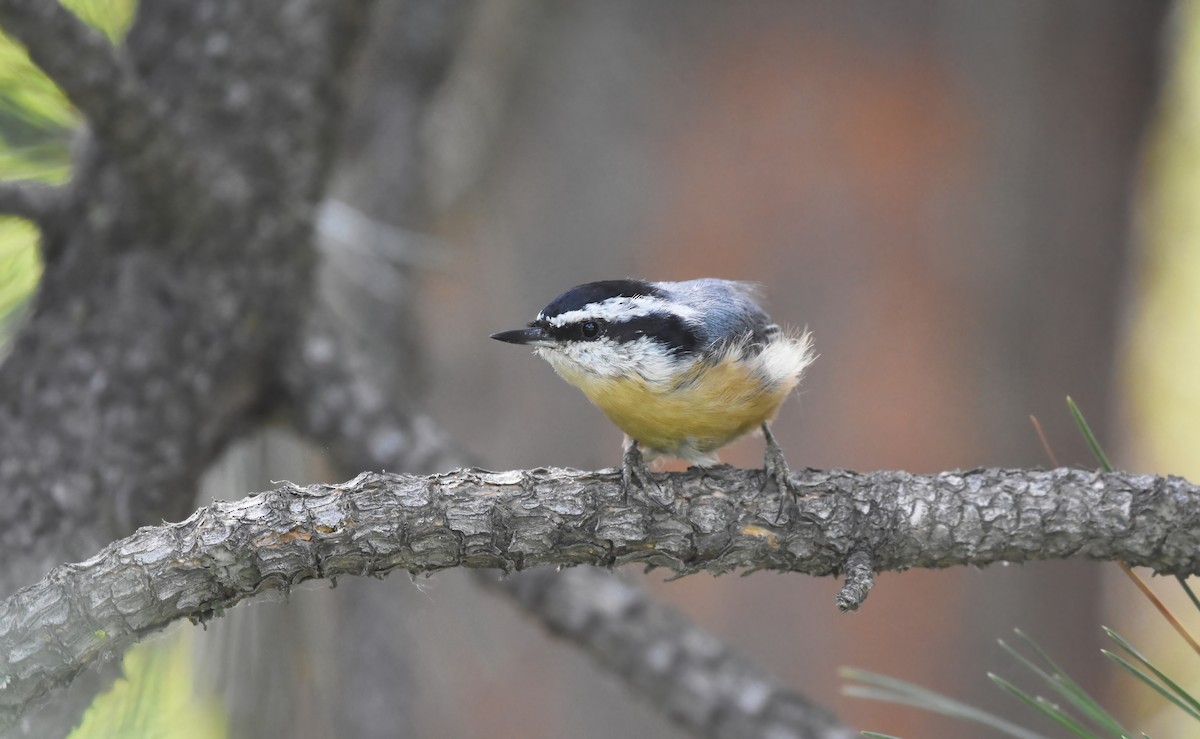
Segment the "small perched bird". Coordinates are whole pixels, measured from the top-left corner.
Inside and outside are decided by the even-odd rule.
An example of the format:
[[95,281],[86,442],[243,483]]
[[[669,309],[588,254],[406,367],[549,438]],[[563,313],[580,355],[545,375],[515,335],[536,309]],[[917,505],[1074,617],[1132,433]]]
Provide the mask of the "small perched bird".
[[768,425],[813,359],[810,333],[789,334],[773,323],[755,301],[756,284],[709,278],[678,282],[654,282],[632,279],[601,281],[576,286],[552,300],[526,328],[495,333],[491,339],[530,346],[567,381],[578,388],[626,434],[622,476],[626,493],[631,481],[654,485],[643,458],[669,454],[701,467],[718,463],[716,450],[760,427],[766,439],[765,469],[781,493],[790,490],[787,462]]

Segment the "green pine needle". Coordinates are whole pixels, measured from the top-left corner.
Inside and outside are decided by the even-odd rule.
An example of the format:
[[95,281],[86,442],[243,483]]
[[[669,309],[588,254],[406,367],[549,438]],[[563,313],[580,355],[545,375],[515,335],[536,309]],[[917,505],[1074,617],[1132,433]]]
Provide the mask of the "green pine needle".
[[1039,696],[1035,698],[1000,676],[989,672],[988,677],[997,685],[1082,739],[1098,739],[1098,736],[1090,731],[1055,704]]
[[1182,575],[1176,575],[1176,578],[1179,584],[1189,598],[1195,608],[1200,612],[1200,600],[1187,582],[1186,576]]
[[910,682],[868,671],[851,668],[842,668],[839,672],[844,679],[862,683],[858,685],[847,685],[842,688],[842,694],[852,697],[864,698],[918,707],[935,713],[984,725],[1015,739],[1046,739],[1043,736],[1004,719]]
[[1176,695],[1123,657],[1103,648],[1100,653],[1120,665],[1136,678],[1157,692],[1162,696],[1195,719],[1200,721],[1200,715]]
[[[1122,665],[1170,699],[1194,717],[1200,720],[1200,702],[1186,690],[1166,675],[1115,631],[1108,627],[1102,627],[1106,634],[1111,638],[1125,651],[1149,670],[1158,680],[1153,680],[1138,668],[1114,653],[1102,650],[1105,655]],[[1167,694],[1168,689],[1172,695]]]
[[1086,440],[1093,454],[1104,470],[1110,472],[1114,469],[1101,447],[1080,410],[1071,397],[1067,396],[1066,401],[1070,411]]
[[[1066,402],[1074,419],[1095,457],[1104,470],[1110,472],[1114,469],[1080,410],[1071,397],[1067,395]],[[1197,610],[1200,611],[1200,600],[1187,583],[1184,575],[1176,575],[1177,580]]]
[[1076,682],[1054,662],[1047,652],[1030,637],[1018,628],[1014,632],[1050,670],[1045,670],[1002,640],[999,641],[1000,646],[1051,687],[1087,718],[1104,730],[1118,737],[1130,737],[1131,733],[1125,728]]

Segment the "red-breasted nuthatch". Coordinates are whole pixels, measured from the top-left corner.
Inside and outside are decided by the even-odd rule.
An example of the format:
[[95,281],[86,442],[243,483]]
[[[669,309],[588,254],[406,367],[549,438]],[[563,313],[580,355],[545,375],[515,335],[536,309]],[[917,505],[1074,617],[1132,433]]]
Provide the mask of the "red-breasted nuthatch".
[[633,279],[592,282],[574,287],[551,301],[526,328],[492,334],[491,339],[532,346],[567,381],[577,387],[626,434],[622,477],[627,492],[630,481],[657,486],[644,465],[642,450],[651,458],[669,454],[701,467],[718,463],[716,450],[760,427],[766,437],[765,469],[782,493],[791,489],[785,458],[768,425],[813,359],[810,333],[789,334],[773,323],[755,301],[755,284],[710,278],[679,282],[651,282]]

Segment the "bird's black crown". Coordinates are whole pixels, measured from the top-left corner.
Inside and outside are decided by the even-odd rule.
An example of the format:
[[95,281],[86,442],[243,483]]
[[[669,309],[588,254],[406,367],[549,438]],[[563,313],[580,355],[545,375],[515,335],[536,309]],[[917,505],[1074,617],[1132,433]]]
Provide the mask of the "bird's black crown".
[[579,310],[592,303],[598,303],[610,298],[648,296],[664,298],[664,293],[650,282],[633,279],[622,279],[591,282],[573,287],[552,300],[541,312],[543,317],[549,318],[572,311]]

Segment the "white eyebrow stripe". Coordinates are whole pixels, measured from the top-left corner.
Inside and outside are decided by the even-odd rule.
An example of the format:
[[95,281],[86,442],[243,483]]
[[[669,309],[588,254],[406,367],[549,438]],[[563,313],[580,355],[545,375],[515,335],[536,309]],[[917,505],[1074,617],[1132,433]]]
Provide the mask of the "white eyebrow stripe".
[[697,314],[696,310],[684,304],[668,301],[652,296],[610,298],[598,303],[589,304],[583,308],[567,312],[548,318],[539,312],[537,321],[546,321],[554,327],[560,327],[588,319],[612,322],[647,316],[656,313],[670,313],[687,320],[693,319]]

